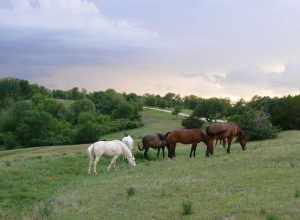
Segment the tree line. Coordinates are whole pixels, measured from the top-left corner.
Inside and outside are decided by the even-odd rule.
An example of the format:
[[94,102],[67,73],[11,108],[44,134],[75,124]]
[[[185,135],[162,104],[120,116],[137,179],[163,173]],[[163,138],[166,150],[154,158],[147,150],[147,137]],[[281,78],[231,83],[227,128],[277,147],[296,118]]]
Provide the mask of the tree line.
[[104,91],[88,92],[83,89],[75,88],[68,90],[51,90],[24,80],[9,78],[0,79],[0,146],[7,148],[69,144],[90,143],[99,139],[102,135],[112,132],[143,126],[140,113],[143,106],[148,106],[174,109],[173,113],[178,114],[183,108],[193,111],[190,117],[183,120],[182,125],[188,128],[203,127],[206,123],[200,119],[205,118],[209,123],[221,119],[238,123],[247,133],[250,140],[257,140],[276,137],[279,130],[300,129],[300,95],[270,98],[266,97],[254,96],[250,101],[240,100],[233,104],[229,98],[203,98],[192,95],[183,97],[177,94],[169,93],[163,96],[150,94],[138,95],[134,93],[119,93],[111,89]]
[[139,127],[143,125],[141,119],[140,111],[142,110],[142,104],[136,94],[121,94],[111,89],[104,91],[94,92],[88,93],[87,91],[76,88],[66,91],[60,90],[51,90],[41,86],[29,83],[29,81],[10,78],[0,79],[0,145],[7,149],[12,149],[18,147],[27,147],[69,144],[91,143],[99,139],[100,136],[107,133]]
[[201,98],[193,95],[182,97],[173,93],[169,93],[163,96],[147,94],[143,96],[145,105],[163,108],[173,108],[176,113],[183,108],[192,110],[192,115],[188,118],[184,119],[182,123],[184,127],[190,128],[195,127],[201,127],[206,123],[200,118],[204,118],[209,122],[213,122],[219,119],[221,119],[238,123],[247,133],[250,140],[258,140],[276,137],[279,130],[296,130],[300,129],[300,95],[279,97],[255,96],[249,101],[246,101],[242,99],[233,104],[229,98]]

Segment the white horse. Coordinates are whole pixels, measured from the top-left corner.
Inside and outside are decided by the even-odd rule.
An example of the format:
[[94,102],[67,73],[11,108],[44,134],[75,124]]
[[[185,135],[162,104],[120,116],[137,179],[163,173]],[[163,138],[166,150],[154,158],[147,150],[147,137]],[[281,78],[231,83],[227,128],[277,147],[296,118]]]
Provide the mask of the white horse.
[[128,135],[124,137],[123,136],[122,142],[123,142],[127,145],[131,152],[132,152],[134,146],[134,142],[133,138],[129,135]]
[[93,165],[93,171],[94,175],[98,175],[96,168],[99,161],[102,156],[108,156],[113,157],[108,167],[107,166],[107,171],[111,170],[112,166],[116,167],[116,161],[120,155],[122,155],[128,160],[128,164],[133,167],[136,166],[135,159],[128,147],[127,148],[126,144],[121,141],[117,140],[112,140],[114,141],[100,141],[93,144],[89,146],[88,150],[88,154],[90,159],[88,172],[91,176],[91,170]]

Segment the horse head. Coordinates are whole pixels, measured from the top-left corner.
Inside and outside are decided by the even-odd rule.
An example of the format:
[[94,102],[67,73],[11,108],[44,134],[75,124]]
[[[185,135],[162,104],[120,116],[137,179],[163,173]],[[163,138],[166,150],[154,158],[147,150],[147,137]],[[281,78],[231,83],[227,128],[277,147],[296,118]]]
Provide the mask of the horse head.
[[238,139],[243,150],[247,150],[246,149],[247,140],[246,135],[244,131],[240,130],[239,134]]
[[130,155],[127,157],[128,163],[131,167],[135,167],[136,166],[135,157],[132,155]]

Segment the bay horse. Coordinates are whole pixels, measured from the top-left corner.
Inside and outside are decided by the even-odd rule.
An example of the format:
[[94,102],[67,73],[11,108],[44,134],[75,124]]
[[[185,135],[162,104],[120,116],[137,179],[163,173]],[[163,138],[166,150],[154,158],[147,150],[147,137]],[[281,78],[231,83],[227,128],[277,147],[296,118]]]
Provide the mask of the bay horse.
[[159,158],[160,151],[162,148],[163,159],[165,156],[165,146],[167,145],[164,134],[158,133],[157,134],[149,135],[144,136],[142,140],[142,147],[138,142],[138,149],[141,151],[145,150],[144,151],[144,158],[149,159],[147,154],[149,149],[150,148],[157,149],[157,158]]
[[245,133],[237,124],[233,123],[216,123],[209,125],[206,130],[207,136],[208,134],[209,142],[212,146],[215,139],[218,139],[223,140],[223,146],[225,146],[227,141],[228,146],[227,149],[227,153],[230,153],[230,150],[232,142],[235,137],[237,137],[240,144],[242,148],[242,150],[246,150],[246,137]]
[[186,144],[190,144],[192,145],[189,157],[191,158],[193,154],[194,158],[195,156],[197,145],[197,144],[201,142],[201,141],[205,143],[207,147],[206,154],[207,158],[208,156],[213,154],[213,146],[209,144],[207,135],[200,129],[179,129],[166,133],[165,137],[166,137],[167,144],[168,150],[168,157],[171,158],[175,158],[176,156],[175,151],[177,142],[178,143]]

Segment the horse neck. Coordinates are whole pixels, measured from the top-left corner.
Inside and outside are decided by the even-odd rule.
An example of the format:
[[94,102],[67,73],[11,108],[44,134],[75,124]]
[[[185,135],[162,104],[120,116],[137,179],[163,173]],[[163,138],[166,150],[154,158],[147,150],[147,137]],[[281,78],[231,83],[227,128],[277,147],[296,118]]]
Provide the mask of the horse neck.
[[124,142],[124,146],[122,148],[123,154],[126,158],[131,157],[132,157],[132,153],[131,152],[125,143]]

